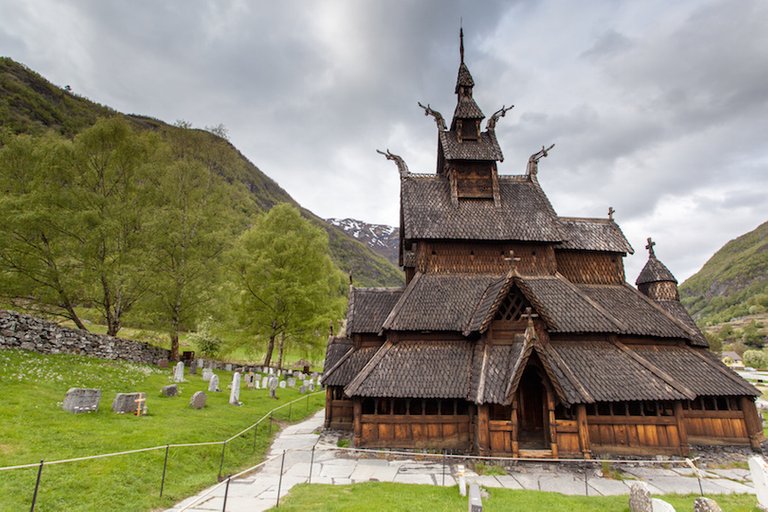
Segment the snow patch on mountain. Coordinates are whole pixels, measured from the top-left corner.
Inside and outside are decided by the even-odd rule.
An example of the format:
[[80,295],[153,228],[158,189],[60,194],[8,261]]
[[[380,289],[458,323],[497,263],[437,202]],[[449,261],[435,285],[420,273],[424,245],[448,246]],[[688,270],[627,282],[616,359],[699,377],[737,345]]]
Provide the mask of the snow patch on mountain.
[[380,254],[396,265],[398,260],[399,228],[387,225],[377,224],[371,224],[360,220],[347,218],[342,219],[334,218],[330,218],[325,221],[343,230],[348,234],[366,245],[376,252]]

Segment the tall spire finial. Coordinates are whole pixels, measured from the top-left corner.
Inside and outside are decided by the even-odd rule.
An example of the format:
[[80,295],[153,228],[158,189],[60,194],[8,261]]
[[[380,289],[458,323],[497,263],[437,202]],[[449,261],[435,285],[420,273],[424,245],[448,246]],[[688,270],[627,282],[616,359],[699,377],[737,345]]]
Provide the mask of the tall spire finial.
[[463,30],[463,26],[460,26],[460,60],[463,65],[464,62],[464,53]]
[[654,247],[657,243],[653,242],[651,237],[647,237],[647,244],[645,248],[649,250],[649,256],[655,258],[655,254]]

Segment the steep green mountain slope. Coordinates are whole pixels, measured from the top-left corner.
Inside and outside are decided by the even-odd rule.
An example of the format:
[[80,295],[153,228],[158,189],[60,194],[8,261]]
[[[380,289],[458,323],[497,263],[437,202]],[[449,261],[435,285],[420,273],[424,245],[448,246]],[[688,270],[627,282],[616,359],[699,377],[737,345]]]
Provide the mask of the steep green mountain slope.
[[683,283],[680,287],[682,301],[700,324],[723,322],[735,317],[765,312],[768,307],[768,221],[750,232],[730,241],[713,255],[698,272]]
[[[39,135],[51,129],[70,138],[93,124],[99,117],[122,116],[137,128],[164,132],[185,130],[189,151],[219,173],[231,180],[243,183],[254,196],[259,207],[266,210],[279,203],[286,202],[299,206],[295,200],[273,180],[264,174],[232,145],[226,140],[206,131],[172,126],[151,117],[136,115],[125,115],[81,97],[54,85],[37,73],[7,57],[0,57],[0,144],[4,135],[25,133]],[[395,286],[402,283],[402,273],[392,264],[336,227],[330,225],[309,211],[302,208],[303,215],[327,231],[335,263],[344,271],[352,273],[356,284],[370,286]]]

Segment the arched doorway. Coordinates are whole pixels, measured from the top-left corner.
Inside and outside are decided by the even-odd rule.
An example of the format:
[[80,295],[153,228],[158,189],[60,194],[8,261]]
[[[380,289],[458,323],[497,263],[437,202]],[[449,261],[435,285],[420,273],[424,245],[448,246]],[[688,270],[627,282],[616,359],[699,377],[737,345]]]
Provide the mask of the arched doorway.
[[548,394],[548,387],[546,377],[538,364],[532,358],[524,371],[517,390],[517,423],[518,445],[520,450],[542,450],[550,448]]

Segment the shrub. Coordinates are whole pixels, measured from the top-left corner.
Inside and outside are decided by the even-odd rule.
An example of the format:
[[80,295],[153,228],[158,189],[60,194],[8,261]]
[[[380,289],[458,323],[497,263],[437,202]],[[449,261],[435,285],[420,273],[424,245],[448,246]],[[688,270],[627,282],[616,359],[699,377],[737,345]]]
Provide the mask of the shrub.
[[211,331],[213,320],[209,317],[198,325],[197,331],[193,333],[189,336],[189,341],[195,345],[200,354],[206,357],[217,357],[222,345],[222,340]]
[[758,369],[762,369],[768,367],[768,355],[765,351],[757,350],[746,350],[743,355],[743,359],[744,365],[748,367],[752,367]]

